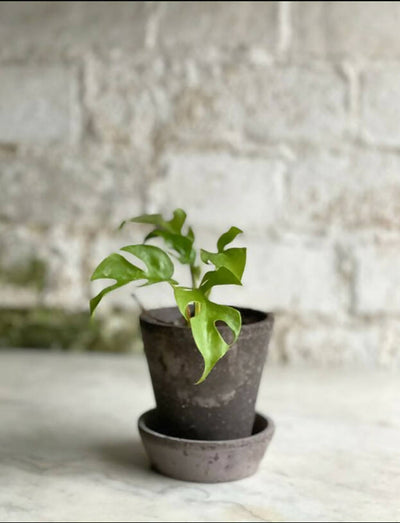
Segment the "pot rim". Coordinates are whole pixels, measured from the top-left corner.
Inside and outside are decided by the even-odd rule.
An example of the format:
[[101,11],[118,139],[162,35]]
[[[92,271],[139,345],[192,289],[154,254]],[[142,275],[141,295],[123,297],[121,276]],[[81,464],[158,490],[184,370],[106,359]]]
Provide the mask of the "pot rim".
[[[166,307],[152,308],[144,311],[139,315],[140,320],[148,324],[156,325],[162,327],[180,329],[191,329],[187,324],[177,324],[160,320],[150,314],[161,311],[178,311],[178,306],[173,306],[171,307]],[[254,329],[255,326],[260,326],[266,323],[274,323],[274,319],[275,317],[273,312],[266,312],[261,310],[248,307],[229,305],[231,307],[236,309],[242,313],[245,312],[252,313],[259,316],[260,319],[255,320],[250,323],[242,323],[241,330]]]
[[256,412],[255,416],[260,422],[265,424],[265,426],[251,435],[240,438],[217,440],[191,439],[171,436],[150,428],[146,423],[146,418],[156,413],[157,409],[153,408],[141,414],[138,420],[138,425],[139,431],[142,431],[156,439],[175,443],[199,446],[204,446],[206,445],[226,447],[228,445],[232,445],[237,446],[241,443],[245,444],[251,441],[262,440],[269,435],[272,436],[275,431],[275,423],[269,416]]

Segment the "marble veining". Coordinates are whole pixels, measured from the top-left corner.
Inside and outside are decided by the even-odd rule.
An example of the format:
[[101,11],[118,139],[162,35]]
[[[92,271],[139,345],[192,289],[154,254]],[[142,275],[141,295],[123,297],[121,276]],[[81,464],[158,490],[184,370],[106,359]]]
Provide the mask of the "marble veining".
[[150,470],[140,442],[136,426],[137,416],[155,404],[144,359],[140,356],[77,354],[24,350],[0,351],[0,520],[7,521],[347,521],[395,521],[400,519],[400,381],[397,375],[380,372],[303,369],[266,366],[257,408],[273,417],[277,425],[276,433],[256,476],[238,482],[214,485],[181,482],[161,476]]

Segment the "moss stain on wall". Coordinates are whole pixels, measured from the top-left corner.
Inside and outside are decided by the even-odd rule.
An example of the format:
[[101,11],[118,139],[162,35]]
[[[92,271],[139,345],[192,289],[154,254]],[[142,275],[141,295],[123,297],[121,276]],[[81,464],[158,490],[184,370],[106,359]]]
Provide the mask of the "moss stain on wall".
[[0,348],[20,347],[33,348],[45,348],[82,351],[86,350],[93,351],[138,352],[142,347],[137,317],[131,312],[114,312],[103,318],[91,320],[87,312],[71,312],[59,309],[38,308],[22,310],[14,309],[6,309],[0,310]]
[[0,282],[11,284],[18,286],[27,286],[41,291],[44,287],[46,275],[46,265],[44,261],[38,258],[32,258],[19,264],[9,265],[5,266],[0,264]]

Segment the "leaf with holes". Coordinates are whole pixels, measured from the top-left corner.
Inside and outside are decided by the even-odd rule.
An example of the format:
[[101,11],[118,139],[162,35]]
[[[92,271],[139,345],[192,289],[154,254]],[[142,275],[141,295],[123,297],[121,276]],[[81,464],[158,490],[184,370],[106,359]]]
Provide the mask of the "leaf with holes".
[[[226,353],[232,345],[237,341],[241,328],[241,316],[239,311],[231,307],[214,303],[207,299],[201,290],[184,287],[175,287],[174,292],[176,301],[181,314],[185,317],[189,305],[195,303],[195,315],[189,319],[190,326],[192,331],[195,342],[204,360],[204,371],[197,383],[198,384],[205,380],[215,365]],[[233,334],[233,340],[229,345],[222,337],[216,326],[216,321],[221,321],[227,324]]]
[[[89,302],[92,315],[104,296],[113,290],[132,282],[141,282],[141,286],[162,282],[167,282],[173,287],[176,300],[180,311],[190,326],[196,344],[204,360],[204,371],[198,383],[204,381],[216,363],[228,350],[232,344],[223,339],[216,325],[220,321],[225,323],[233,333],[233,344],[238,337],[241,329],[241,315],[236,309],[209,301],[209,294],[214,287],[220,285],[240,285],[246,261],[246,248],[225,248],[243,231],[236,227],[232,227],[220,236],[217,242],[217,253],[200,249],[200,258],[204,263],[214,265],[213,269],[204,273],[199,286],[197,282],[201,279],[202,268],[196,264],[197,252],[194,247],[195,234],[190,226],[184,228],[186,221],[186,212],[179,208],[174,210],[172,218],[167,220],[160,214],[143,214],[121,223],[120,229],[128,222],[147,224],[153,226],[141,245],[129,245],[121,248],[122,251],[138,258],[144,263],[145,269],[136,266],[119,253],[113,253],[101,262],[92,275],[92,280],[103,279],[111,279],[115,282],[106,287]],[[192,288],[180,286],[172,277],[174,269],[173,264],[168,254],[161,249],[145,243],[154,238],[161,238],[170,250],[170,254],[184,264],[189,265]],[[191,304],[195,304],[193,318],[191,314]]]

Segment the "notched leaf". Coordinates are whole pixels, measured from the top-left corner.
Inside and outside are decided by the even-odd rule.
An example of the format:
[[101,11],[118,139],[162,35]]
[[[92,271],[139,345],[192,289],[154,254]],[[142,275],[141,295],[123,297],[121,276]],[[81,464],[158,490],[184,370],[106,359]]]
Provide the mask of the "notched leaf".
[[204,293],[208,293],[211,289],[213,287],[217,285],[226,285],[230,284],[237,285],[242,285],[240,280],[230,270],[225,267],[221,267],[214,271],[208,271],[203,277],[199,287]]
[[[200,304],[195,309],[195,315],[189,319],[190,325],[196,345],[202,355],[204,362],[204,371],[197,383],[198,384],[205,380],[215,365],[226,353],[234,342],[235,343],[239,335],[241,327],[241,316],[239,311],[231,307],[214,303],[207,299],[201,290],[182,287],[175,287],[174,291],[177,304],[182,315],[185,317],[188,305],[194,302]],[[231,330],[233,335],[233,341],[229,345],[222,337],[216,325],[219,320],[226,323]]]
[[96,268],[91,277],[92,281],[99,279],[115,279],[117,282],[122,281],[130,281],[133,279],[138,279],[144,275],[144,271],[138,267],[135,266],[125,259],[121,254],[113,253],[103,260]]
[[158,247],[145,245],[132,245],[121,248],[122,251],[130,253],[143,261],[146,267],[146,271],[134,265],[121,255],[117,253],[113,253],[102,261],[95,270],[90,280],[105,279],[114,279],[116,283],[103,289],[99,294],[90,301],[90,313],[93,314],[96,308],[104,296],[113,290],[134,281],[143,280],[147,280],[143,285],[148,285],[165,281],[175,285],[177,283],[172,278],[174,267],[172,262],[168,255]]
[[246,262],[246,248],[231,248],[221,252],[214,253],[201,249],[200,254],[201,260],[207,264],[211,263],[218,269],[224,267],[233,273],[240,282],[244,271]]
[[[235,284],[241,284],[241,279],[245,268],[246,260],[246,248],[233,248],[225,249],[225,246],[233,241],[238,234],[242,233],[242,230],[236,227],[231,227],[227,232],[221,235],[217,243],[218,252],[214,253],[203,249],[200,250],[200,256],[202,261],[207,264],[212,263],[218,271],[219,269],[224,268],[230,271],[239,282]],[[226,280],[225,271],[223,274]]]
[[174,266],[168,255],[161,249],[155,246],[145,245],[131,245],[120,248],[121,250],[130,253],[143,261],[146,266],[145,276],[148,280],[157,281],[167,281],[172,277],[174,270]]
[[[90,301],[90,309],[92,314],[104,296],[108,293],[130,282],[142,280],[142,285],[149,285],[159,282],[168,282],[173,286],[177,304],[181,313],[186,319],[192,331],[195,342],[204,360],[204,370],[197,383],[203,382],[216,364],[236,341],[241,329],[241,316],[238,310],[228,306],[217,304],[209,300],[208,295],[214,286],[231,284],[240,285],[246,261],[246,248],[225,248],[243,231],[236,227],[232,227],[217,240],[217,252],[201,251],[201,259],[205,264],[214,264],[214,269],[205,273],[198,288],[196,288],[201,270],[196,264],[196,251],[193,247],[195,236],[191,226],[184,231],[186,212],[179,208],[174,211],[171,220],[165,220],[161,214],[143,214],[121,223],[120,229],[128,222],[148,224],[154,227],[145,238],[144,244],[124,246],[121,250],[138,258],[144,263],[145,269],[138,267],[118,253],[113,253],[101,262],[92,275],[92,280],[103,279],[113,279],[114,283],[105,288]],[[193,288],[180,287],[173,278],[174,266],[169,256],[161,249],[145,242],[157,237],[161,238],[171,251],[172,255],[182,263],[190,265]],[[226,340],[217,328],[222,324],[228,325]]]
[[193,254],[195,254],[193,247],[193,243],[186,237],[181,235],[158,229],[155,229],[146,236],[145,241],[156,237],[160,237],[164,239],[165,243],[178,254],[178,258],[181,263],[186,264],[191,264],[193,258]]
[[121,223],[120,228],[127,222],[140,223],[155,225],[155,229],[150,232],[145,238],[144,242],[156,237],[161,237],[169,248],[173,249],[177,254],[178,260],[183,264],[193,265],[196,257],[196,253],[193,247],[194,237],[193,230],[189,226],[187,234],[183,234],[182,229],[186,219],[186,212],[179,208],[174,210],[172,219],[167,221],[163,218],[161,214],[144,214]]
[[227,244],[231,243],[237,236],[239,234],[243,233],[243,231],[237,227],[233,226],[227,231],[227,232],[222,234],[218,240],[217,242],[217,246],[218,252],[222,252]]

